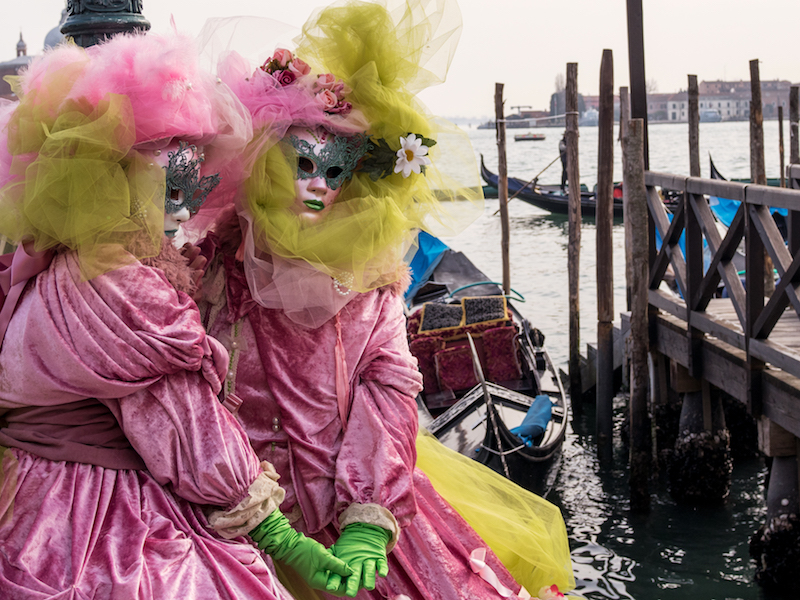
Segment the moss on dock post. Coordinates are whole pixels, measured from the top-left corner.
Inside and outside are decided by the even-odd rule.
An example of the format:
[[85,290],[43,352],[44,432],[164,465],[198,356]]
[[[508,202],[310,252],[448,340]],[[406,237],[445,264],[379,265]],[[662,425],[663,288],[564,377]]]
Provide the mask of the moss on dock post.
[[682,377],[672,377],[673,386],[679,386],[683,392],[683,401],[679,424],[679,431],[668,469],[671,495],[679,503],[695,506],[704,505],[720,505],[726,500],[730,492],[733,461],[731,456],[730,435],[726,426],[721,397],[718,391],[712,391],[708,382],[695,380],[681,367],[676,368],[685,372]]

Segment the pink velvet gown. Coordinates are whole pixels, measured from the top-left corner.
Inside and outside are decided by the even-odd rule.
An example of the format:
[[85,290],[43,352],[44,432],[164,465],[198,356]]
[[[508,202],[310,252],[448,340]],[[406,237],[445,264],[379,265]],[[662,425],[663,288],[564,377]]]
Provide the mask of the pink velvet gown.
[[258,550],[241,538],[229,542],[211,530],[200,504],[229,510],[243,499],[261,470],[242,430],[216,397],[228,357],[223,348],[205,335],[193,300],[170,285],[161,270],[135,263],[86,282],[82,280],[74,254],[57,254],[48,268],[28,283],[10,322],[0,354],[0,407],[2,470],[0,474],[0,599],[154,599],[289,598]]
[[[231,367],[226,384],[227,401],[239,406],[237,415],[260,459],[270,461],[281,476],[279,482],[287,493],[281,509],[297,527],[327,546],[336,541],[341,513],[353,505],[378,505],[391,512],[401,530],[397,544],[389,555],[389,576],[378,580],[375,592],[360,591],[358,598],[400,598],[442,600],[501,598],[499,593],[471,570],[468,557],[474,549],[487,548],[487,562],[504,586],[516,592],[520,587],[484,542],[433,488],[424,473],[415,468],[418,421],[414,397],[421,388],[421,376],[408,349],[401,298],[389,287],[356,296],[333,318],[315,330],[305,329],[287,318],[283,311],[264,308],[253,301],[240,263],[227,256],[213,263],[205,282],[225,280],[225,287],[203,285],[210,297],[208,306],[201,306],[211,334],[231,349]],[[349,395],[349,414],[344,428],[337,398],[337,364],[344,369]]]

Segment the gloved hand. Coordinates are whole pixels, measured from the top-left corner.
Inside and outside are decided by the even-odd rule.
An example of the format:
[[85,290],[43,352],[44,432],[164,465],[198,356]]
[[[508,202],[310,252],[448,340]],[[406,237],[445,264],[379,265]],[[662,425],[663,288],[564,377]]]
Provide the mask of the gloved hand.
[[334,556],[325,546],[295,530],[280,510],[276,510],[248,534],[257,544],[259,548],[274,558],[283,562],[295,569],[313,589],[325,590],[329,575],[336,574],[337,577],[346,577],[354,573],[344,561]]
[[328,579],[327,591],[338,596],[344,595],[354,598],[360,589],[374,590],[376,581],[376,574],[384,578],[388,573],[388,566],[386,548],[392,537],[391,532],[379,526],[363,523],[352,523],[343,529],[338,539],[331,548],[334,555],[346,562],[352,570],[352,574],[344,580],[339,574],[332,572]]

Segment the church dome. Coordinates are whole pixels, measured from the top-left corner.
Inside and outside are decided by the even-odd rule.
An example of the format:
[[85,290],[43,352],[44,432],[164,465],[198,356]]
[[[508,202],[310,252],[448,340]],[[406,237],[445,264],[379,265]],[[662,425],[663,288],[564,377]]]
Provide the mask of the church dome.
[[65,39],[65,37],[61,32],[61,28],[67,16],[67,12],[65,8],[62,12],[59,24],[48,32],[44,41],[44,49],[55,47]]
[[20,38],[16,46],[17,56],[23,56],[27,54],[27,45],[23,39],[22,33],[20,33]]

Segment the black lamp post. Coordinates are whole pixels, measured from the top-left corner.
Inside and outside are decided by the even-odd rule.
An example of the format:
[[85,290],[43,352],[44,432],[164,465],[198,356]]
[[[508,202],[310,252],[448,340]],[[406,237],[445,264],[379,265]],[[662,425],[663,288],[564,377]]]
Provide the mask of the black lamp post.
[[78,46],[89,47],[120,32],[146,31],[150,30],[150,24],[142,15],[142,0],[67,0],[66,6],[68,16],[61,28],[61,32],[66,37],[71,37]]

